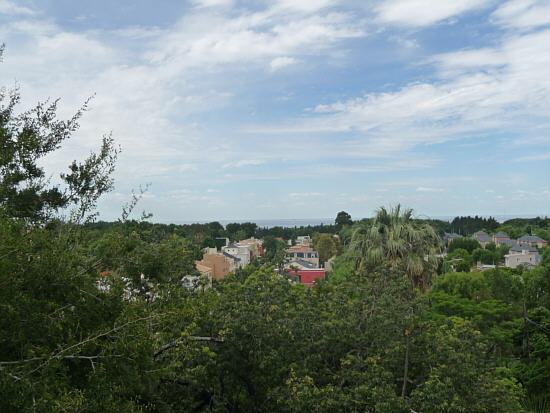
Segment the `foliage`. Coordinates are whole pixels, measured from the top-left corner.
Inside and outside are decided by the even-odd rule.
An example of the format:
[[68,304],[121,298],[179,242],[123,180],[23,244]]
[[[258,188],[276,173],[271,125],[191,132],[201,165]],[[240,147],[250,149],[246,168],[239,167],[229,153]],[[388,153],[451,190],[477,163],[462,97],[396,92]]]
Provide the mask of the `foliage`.
[[329,260],[329,259],[337,254],[340,248],[340,245],[337,238],[336,238],[331,234],[321,233],[323,234],[315,234],[313,238],[313,248],[318,252],[320,260],[323,263]]
[[346,225],[352,225],[353,223],[352,218],[350,214],[344,211],[340,211],[337,215],[335,219],[335,224],[337,228],[341,228]]
[[482,248],[478,241],[474,240],[475,239],[464,237],[453,239],[450,243],[448,247],[448,252],[451,253],[457,249],[462,249],[466,250],[470,254],[476,249]]
[[413,287],[425,289],[429,286],[437,267],[436,254],[440,251],[441,241],[431,226],[414,221],[412,215],[412,210],[404,210],[402,213],[399,205],[389,211],[384,208],[379,209],[374,220],[371,225],[359,225],[353,235],[351,247],[356,255],[356,267],[369,272],[383,263],[388,263],[393,269],[400,269],[406,273]]
[[489,231],[496,230],[499,225],[497,221],[492,217],[487,218],[476,216],[475,217],[467,216],[462,217],[462,216],[454,218],[450,225],[453,232],[461,234],[465,236],[470,235],[478,231],[483,230]]
[[77,131],[82,114],[87,110],[88,101],[70,120],[57,120],[57,101],[40,103],[31,109],[16,115],[15,110],[20,101],[20,95],[17,89],[9,91],[0,89],[0,207],[10,216],[25,219],[30,222],[43,222],[69,206],[74,206],[72,218],[77,221],[81,220],[92,210],[100,196],[111,189],[113,182],[110,176],[114,170],[117,153],[111,136],[104,136],[99,152],[90,154],[83,162],[74,161],[68,166],[68,171],[60,173],[57,184],[51,184],[42,163],[44,158],[56,150]]

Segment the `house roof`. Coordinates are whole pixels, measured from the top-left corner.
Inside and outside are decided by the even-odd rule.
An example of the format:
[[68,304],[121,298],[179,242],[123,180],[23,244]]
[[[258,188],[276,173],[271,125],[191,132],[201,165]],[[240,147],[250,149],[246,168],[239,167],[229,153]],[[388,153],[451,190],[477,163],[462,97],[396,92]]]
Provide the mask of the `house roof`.
[[537,236],[531,235],[524,235],[518,239],[518,242],[532,242],[534,243],[547,242],[541,238]]
[[307,246],[303,246],[299,245],[301,246],[293,246],[288,248],[287,251],[288,252],[290,253],[295,252],[315,252],[312,247]]
[[536,247],[528,246],[522,246],[516,243],[516,244],[513,245],[510,250],[512,252],[521,252],[525,251],[530,252],[534,252],[538,253],[538,251]]
[[481,242],[490,242],[492,239],[486,232],[482,231],[478,231],[472,235],[472,239],[473,238]]
[[302,267],[309,269],[314,269],[318,268],[315,264],[311,263],[311,262],[300,259],[295,259],[297,260],[293,260],[288,264],[293,265],[291,264],[296,264]]
[[212,268],[198,262],[196,262],[196,268],[199,272],[204,273],[212,272]]
[[494,235],[494,236],[498,238],[509,238],[508,234],[504,232],[500,231],[498,232]]
[[222,254],[227,257],[234,260],[235,261],[241,261],[241,259],[240,258],[228,253],[224,251]]

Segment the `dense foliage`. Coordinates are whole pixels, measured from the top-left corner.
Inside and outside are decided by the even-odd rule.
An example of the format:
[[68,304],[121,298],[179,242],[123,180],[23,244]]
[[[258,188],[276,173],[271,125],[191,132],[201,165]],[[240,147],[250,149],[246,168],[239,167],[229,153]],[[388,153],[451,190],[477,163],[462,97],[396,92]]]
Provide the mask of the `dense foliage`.
[[495,230],[499,225],[497,221],[492,217],[487,218],[476,216],[474,217],[469,216],[461,217],[455,217],[450,224],[450,230],[453,232],[458,233],[465,236],[470,235],[478,231],[483,230],[489,230],[487,231]]

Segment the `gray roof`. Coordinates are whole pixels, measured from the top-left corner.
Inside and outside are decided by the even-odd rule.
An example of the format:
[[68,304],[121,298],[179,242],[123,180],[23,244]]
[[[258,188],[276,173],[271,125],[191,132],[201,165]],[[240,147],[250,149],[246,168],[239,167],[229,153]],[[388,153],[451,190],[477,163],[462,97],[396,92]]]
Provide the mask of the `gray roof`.
[[507,233],[499,231],[495,235],[495,237],[500,238],[509,238],[509,235]]
[[295,263],[303,267],[311,269],[316,269],[317,267],[316,265],[308,261],[303,260],[301,259],[297,259],[290,262],[290,264],[291,264]]
[[478,231],[472,235],[472,239],[473,238],[480,242],[488,242],[492,241],[492,239],[486,232],[482,231]]
[[241,261],[241,259],[240,258],[226,252],[223,252],[223,255],[227,257],[236,261]]
[[516,243],[516,244],[513,245],[510,250],[512,252],[521,252],[525,251],[532,252],[538,252],[537,248],[536,247],[526,246],[522,246]]
[[524,235],[517,240],[520,242],[530,242],[534,243],[547,242],[541,238],[537,236],[531,235]]

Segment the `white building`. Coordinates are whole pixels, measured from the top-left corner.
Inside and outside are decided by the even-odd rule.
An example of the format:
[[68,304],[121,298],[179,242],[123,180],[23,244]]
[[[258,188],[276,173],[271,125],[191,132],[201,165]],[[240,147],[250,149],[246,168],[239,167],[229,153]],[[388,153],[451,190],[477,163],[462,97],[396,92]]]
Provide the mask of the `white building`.
[[505,255],[505,266],[511,268],[516,268],[522,265],[530,267],[536,266],[541,262],[541,257],[537,249],[537,248],[525,245],[515,244],[510,250],[509,254]]
[[296,239],[296,245],[300,246],[304,246],[308,247],[312,245],[312,240],[310,236],[308,235],[304,235],[306,236],[298,236]]
[[222,247],[222,252],[230,255],[239,259],[238,264],[239,267],[243,267],[249,264],[251,260],[251,251],[250,246],[246,245],[233,244],[229,244],[229,245]]

